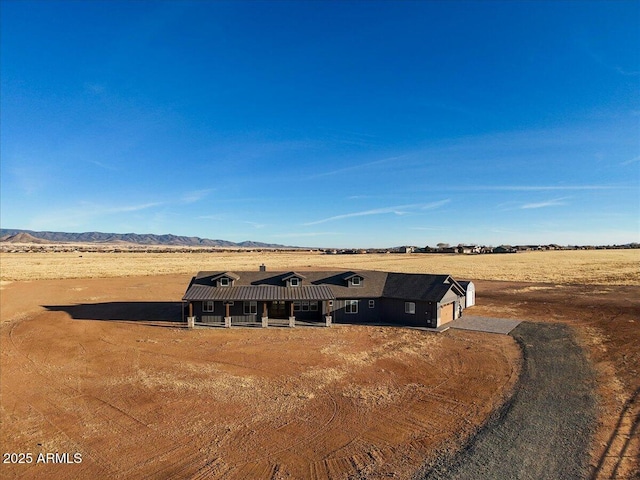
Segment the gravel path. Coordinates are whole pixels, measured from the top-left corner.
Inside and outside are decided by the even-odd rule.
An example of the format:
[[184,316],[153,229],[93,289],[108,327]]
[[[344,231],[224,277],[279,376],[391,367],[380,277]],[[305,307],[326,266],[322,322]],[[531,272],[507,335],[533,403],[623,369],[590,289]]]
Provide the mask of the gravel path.
[[590,477],[588,446],[596,423],[596,406],[594,378],[591,369],[580,348],[573,339],[570,328],[565,325],[523,322],[510,333],[523,348],[524,361],[523,370],[512,398],[478,433],[462,451],[452,457],[442,456],[433,464],[427,466],[417,478],[426,479],[581,479]]

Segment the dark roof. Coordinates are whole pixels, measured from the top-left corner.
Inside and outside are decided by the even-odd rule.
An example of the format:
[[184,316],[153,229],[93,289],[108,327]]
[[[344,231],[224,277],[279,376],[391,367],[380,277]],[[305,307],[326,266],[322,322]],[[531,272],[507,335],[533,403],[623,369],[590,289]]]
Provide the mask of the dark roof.
[[346,280],[348,280],[354,277],[358,277],[365,278],[364,275],[354,272],[350,271],[344,274],[343,277]]
[[238,280],[239,276],[231,272],[222,272],[212,276],[211,280],[216,280],[220,278],[226,277],[230,278],[234,280]]
[[303,279],[307,278],[305,276],[300,274],[296,272],[290,272],[281,279],[283,280],[287,280],[291,278],[296,278]]
[[469,285],[473,283],[472,281],[458,281],[458,284],[464,288],[465,290],[466,291]]
[[464,294],[464,289],[448,275],[407,274],[405,273],[389,273],[387,279],[382,297],[392,298],[431,301],[440,301],[452,288],[460,294]]
[[239,301],[265,301],[282,300],[286,301],[297,300],[332,300],[336,298],[327,286],[319,285],[292,287],[278,287],[270,285],[250,286],[218,287],[194,284],[189,287],[182,300],[205,300],[228,301],[236,300]]
[[[199,272],[192,281],[182,300],[326,300],[338,298],[347,299],[370,298],[392,298],[428,301],[439,301],[452,289],[462,296],[466,290],[448,275],[392,273],[377,271],[346,271],[305,271],[304,276],[292,271],[282,272],[243,271],[236,274],[229,272]],[[233,275],[236,280],[233,287],[215,287],[212,279],[217,278],[222,274]],[[293,275],[299,276],[302,280],[299,287],[284,287],[284,279]],[[359,286],[349,286],[348,279],[358,275],[364,279]]]

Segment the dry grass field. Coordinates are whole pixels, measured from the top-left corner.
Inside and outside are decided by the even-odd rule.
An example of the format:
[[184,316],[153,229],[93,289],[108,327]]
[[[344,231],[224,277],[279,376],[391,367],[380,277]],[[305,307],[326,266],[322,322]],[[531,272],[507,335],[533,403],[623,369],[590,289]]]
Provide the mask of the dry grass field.
[[192,274],[201,270],[254,270],[263,262],[271,270],[322,268],[379,270],[412,273],[448,273],[459,279],[489,280],[565,284],[640,285],[640,249],[630,250],[546,251],[496,255],[412,254],[381,254],[327,255],[314,252],[230,252],[222,251],[214,253],[153,253],[152,249],[148,253],[0,253],[0,280],[8,281],[67,278],[100,278],[126,276],[174,274]]
[[82,465],[0,465],[1,478],[388,478],[409,478],[425,459],[461,444],[511,392],[520,367],[519,349],[511,337],[452,330],[440,335],[409,329],[337,325],[333,328],[211,329],[188,330],[174,320],[180,317],[179,301],[192,274],[199,270],[254,270],[263,262],[270,270],[287,269],[333,268],[445,273],[477,282],[477,303],[471,314],[569,324],[574,329],[597,374],[600,408],[591,461],[595,479],[632,477],[638,470],[638,433],[640,377],[640,251],[634,250],[542,252],[477,256],[447,255],[323,255],[316,253],[1,253],[0,441],[2,452],[82,452]]

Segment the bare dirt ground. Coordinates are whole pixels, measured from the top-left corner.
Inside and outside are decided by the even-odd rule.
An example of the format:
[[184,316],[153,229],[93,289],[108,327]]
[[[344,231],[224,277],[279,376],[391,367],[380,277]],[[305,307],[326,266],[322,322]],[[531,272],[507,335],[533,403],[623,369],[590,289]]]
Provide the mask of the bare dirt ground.
[[[147,274],[181,272],[183,258],[147,256],[132,260],[132,270],[124,268],[132,254],[86,258],[53,254],[2,254],[0,296],[1,332],[0,411],[2,452],[82,452],[81,465],[0,465],[0,476],[11,478],[211,478],[381,478],[388,474],[407,479],[424,461],[456,452],[507,397],[519,371],[520,351],[511,337],[453,330],[437,335],[397,328],[338,326],[334,328],[197,330],[187,331],[171,321],[180,312],[177,304],[191,275],[143,276]],[[596,479],[640,478],[640,373],[640,273],[638,252],[539,252],[485,257],[392,255],[269,257],[268,266],[299,268],[309,267],[370,268],[398,271],[446,272],[475,281],[479,303],[469,314],[568,325],[595,370],[598,422],[591,448],[590,477]],[[240,254],[241,267],[226,257],[194,255],[189,275],[200,269],[255,268],[265,257],[260,254]],[[38,278],[100,277],[131,277],[26,281]]]
[[[33,464],[0,464],[2,478],[380,478],[391,475],[406,479],[429,455],[444,447],[453,449],[503,403],[519,374],[520,351],[510,336],[486,337],[473,332],[452,331],[444,335],[391,327],[338,326],[330,328],[208,329],[187,330],[172,321],[180,317],[179,299],[190,277],[188,275],[72,280],[46,280],[5,284],[2,290],[2,364],[1,386],[2,452],[32,452]],[[35,464],[40,452],[81,453],[82,464]]]

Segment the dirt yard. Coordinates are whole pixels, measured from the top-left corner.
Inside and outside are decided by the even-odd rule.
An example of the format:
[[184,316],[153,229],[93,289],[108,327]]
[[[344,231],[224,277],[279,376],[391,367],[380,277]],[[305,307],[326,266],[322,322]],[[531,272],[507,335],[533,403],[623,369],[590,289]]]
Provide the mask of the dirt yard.
[[[175,275],[175,258],[111,256],[90,257],[65,254],[2,254],[1,333],[0,421],[2,453],[33,453],[34,464],[0,465],[1,478],[359,478],[410,477],[426,460],[456,451],[507,397],[518,376],[521,356],[513,337],[455,330],[439,335],[409,329],[337,325],[333,328],[185,330],[173,321],[180,313],[179,300],[192,273]],[[640,276],[637,252],[539,252],[523,254],[479,257],[448,256],[450,263],[432,256],[388,255],[318,256],[292,260],[291,268],[315,267],[374,268],[401,271],[444,271],[475,280],[478,304],[469,314],[566,324],[571,327],[596,371],[599,425],[592,445],[591,470],[595,479],[634,477],[638,472],[640,392]],[[201,256],[201,269],[256,268],[264,256],[241,254],[241,263],[234,266],[227,257]],[[82,464],[34,463],[40,452],[81,453]],[[478,280],[499,271],[503,281]],[[102,276],[114,278],[68,278]],[[132,259],[131,269],[123,268]]]
[[[188,330],[173,321],[181,315],[178,301],[190,277],[170,276],[16,282],[4,286],[2,293],[2,452],[33,453],[34,464],[1,465],[2,478],[379,478],[391,473],[406,479],[436,448],[454,448],[502,402],[519,375],[520,352],[510,336],[489,337],[455,330],[443,335],[408,329],[337,325],[331,328],[207,329]],[[81,453],[82,464],[44,464],[34,462],[40,452]]]

